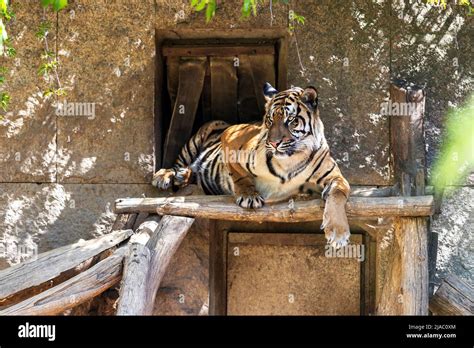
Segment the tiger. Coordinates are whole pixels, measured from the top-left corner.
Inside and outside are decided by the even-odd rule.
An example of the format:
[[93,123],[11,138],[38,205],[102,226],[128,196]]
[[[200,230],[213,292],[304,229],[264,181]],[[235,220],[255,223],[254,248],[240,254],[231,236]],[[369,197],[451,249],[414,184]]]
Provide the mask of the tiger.
[[344,247],[349,242],[350,232],[345,208],[350,192],[349,183],[343,176],[335,160],[331,157],[329,147],[324,134],[324,127],[319,115],[318,100],[319,93],[315,87],[309,86],[305,88],[295,87],[279,92],[268,81],[262,89],[265,100],[265,114],[262,121],[246,124],[230,125],[223,121],[212,121],[204,125],[187,141],[172,168],[158,170],[153,177],[152,184],[162,190],[166,190],[171,187],[183,187],[196,181],[206,194],[219,195],[233,195],[238,206],[248,209],[258,209],[265,204],[290,199],[299,193],[309,188],[320,192],[325,202],[322,225],[328,244],[336,248]]

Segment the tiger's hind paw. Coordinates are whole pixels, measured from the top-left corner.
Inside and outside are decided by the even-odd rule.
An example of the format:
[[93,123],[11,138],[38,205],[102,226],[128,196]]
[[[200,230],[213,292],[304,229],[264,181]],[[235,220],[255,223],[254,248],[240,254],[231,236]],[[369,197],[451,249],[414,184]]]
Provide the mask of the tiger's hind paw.
[[261,208],[264,204],[265,203],[264,199],[260,194],[256,193],[248,195],[241,195],[236,197],[236,204],[243,208],[252,209],[256,209]]

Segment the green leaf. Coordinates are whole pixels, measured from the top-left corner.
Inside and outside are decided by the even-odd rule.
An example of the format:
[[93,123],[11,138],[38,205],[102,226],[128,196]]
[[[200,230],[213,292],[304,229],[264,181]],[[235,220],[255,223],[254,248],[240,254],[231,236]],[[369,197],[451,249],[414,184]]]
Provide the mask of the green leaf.
[[7,12],[8,0],[0,0],[0,10],[2,13]]
[[54,2],[53,7],[54,11],[58,12],[64,8],[68,5],[68,0],[54,0]]
[[191,7],[194,7],[198,4],[199,0],[191,0]]
[[41,3],[43,7],[46,7],[53,4],[54,0],[41,0]]
[[7,92],[2,92],[0,96],[0,107],[4,110],[2,111],[7,111],[9,103],[10,103],[10,97]]
[[250,15],[251,7],[251,0],[244,0],[241,11],[243,17],[248,17]]
[[432,182],[436,190],[442,190],[445,185],[457,185],[462,184],[463,180],[474,170],[474,107],[474,94],[471,94],[466,103],[458,108],[449,111],[445,122],[445,132],[440,150],[439,155],[432,169]]
[[206,10],[206,22],[208,22],[212,19],[215,14],[216,6],[216,1],[214,0],[209,0]]
[[195,10],[197,11],[201,11],[206,7],[207,1],[205,0],[201,0],[200,3],[195,6]]
[[256,16],[257,12],[256,11],[257,6],[256,8],[256,0],[251,0],[252,10],[254,16]]

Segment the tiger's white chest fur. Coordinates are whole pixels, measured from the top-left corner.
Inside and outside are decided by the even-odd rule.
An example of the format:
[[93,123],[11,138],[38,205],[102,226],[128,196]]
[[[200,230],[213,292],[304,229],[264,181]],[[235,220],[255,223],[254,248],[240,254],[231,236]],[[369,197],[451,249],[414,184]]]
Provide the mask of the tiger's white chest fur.
[[300,187],[306,183],[306,179],[311,175],[313,168],[309,166],[300,170],[298,174],[293,177],[289,176],[293,169],[305,160],[309,154],[298,154],[288,157],[273,157],[270,164],[272,168],[273,173],[269,168],[265,151],[258,151],[250,168],[255,175],[254,180],[256,189],[266,202],[286,200],[299,193]]

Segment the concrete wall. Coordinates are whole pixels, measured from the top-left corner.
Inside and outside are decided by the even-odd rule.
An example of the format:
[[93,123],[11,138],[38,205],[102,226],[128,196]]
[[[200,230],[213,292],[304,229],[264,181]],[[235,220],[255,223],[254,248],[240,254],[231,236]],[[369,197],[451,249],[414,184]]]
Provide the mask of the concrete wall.
[[[42,97],[48,83],[37,74],[44,45],[34,37],[43,12],[37,1],[14,1],[13,6],[16,17],[7,27],[18,55],[5,63],[10,72],[6,86],[12,97],[11,106],[0,121],[0,235],[7,243],[37,244],[40,252],[106,233],[114,218],[110,205],[119,197],[155,196],[160,193],[148,185],[154,168],[154,146],[153,142],[155,75],[155,29],[285,29],[290,9],[306,17],[306,24],[297,28],[295,35],[289,37],[288,83],[300,86],[314,84],[321,92],[321,113],[333,154],[352,185],[392,185],[388,141],[388,118],[380,115],[381,103],[388,99],[388,84],[391,77],[402,77],[418,83],[425,83],[427,92],[426,125],[428,165],[435,160],[443,129],[443,118],[449,108],[461,104],[473,89],[473,51],[470,39],[473,35],[473,19],[466,17],[459,8],[442,10],[425,6],[422,1],[302,1],[292,1],[291,9],[284,4],[273,4],[274,20],[270,20],[269,1],[258,5],[258,18],[240,20],[240,10],[229,0],[220,5],[214,20],[206,25],[203,15],[192,12],[185,0],[101,1],[75,0],[57,17],[47,10],[46,18],[59,27],[59,36],[54,31],[49,38],[50,45],[56,44],[60,62],[59,77],[67,93],[66,101],[96,103],[95,118],[55,116],[55,99]],[[192,235],[184,242],[160,292],[158,301],[167,302],[163,313],[197,314],[206,307],[207,271],[207,236],[205,232]],[[472,209],[474,192],[471,181],[443,203],[443,213],[433,221],[433,229],[440,233],[439,276],[451,271],[472,282]],[[172,301],[191,288],[197,289],[185,304]],[[0,259],[0,269],[15,263],[15,255]]]

